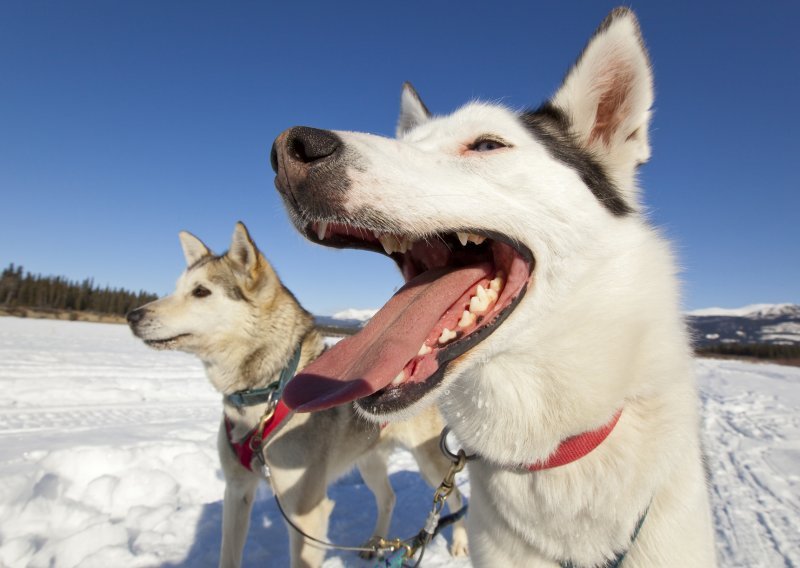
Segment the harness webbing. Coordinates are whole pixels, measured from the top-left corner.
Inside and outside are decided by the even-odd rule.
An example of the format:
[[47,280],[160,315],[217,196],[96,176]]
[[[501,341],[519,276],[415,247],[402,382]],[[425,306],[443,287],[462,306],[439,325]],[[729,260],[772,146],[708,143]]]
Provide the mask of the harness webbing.
[[301,344],[299,344],[286,366],[282,369],[279,379],[262,388],[244,390],[235,392],[225,396],[224,400],[230,404],[238,408],[252,406],[269,402],[280,398],[287,382],[295,375],[301,354]]
[[286,367],[282,369],[279,379],[262,388],[239,391],[226,396],[225,401],[239,408],[267,403],[265,418],[271,411],[271,415],[253,428],[240,440],[234,441],[232,437],[234,422],[224,413],[224,422],[228,441],[231,448],[238,458],[240,463],[249,470],[253,471],[252,464],[253,457],[260,454],[264,442],[291,412],[281,399],[284,387],[296,372],[301,352],[301,343],[296,349]]
[[[649,505],[638,520],[638,521],[631,536],[630,543],[625,550],[617,554],[615,558],[602,564],[595,565],[595,568],[619,568],[624,560],[627,554],[634,543],[639,533],[649,510]],[[559,563],[561,568],[578,568],[570,561],[563,561]]]

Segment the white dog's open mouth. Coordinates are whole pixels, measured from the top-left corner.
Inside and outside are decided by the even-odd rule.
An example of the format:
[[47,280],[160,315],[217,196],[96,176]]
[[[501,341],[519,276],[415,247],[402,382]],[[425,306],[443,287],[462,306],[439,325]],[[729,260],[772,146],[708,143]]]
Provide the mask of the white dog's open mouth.
[[396,261],[407,282],[357,335],[340,342],[307,367],[287,387],[283,398],[289,406],[304,411],[319,410],[355,400],[367,412],[378,415],[398,411],[416,402],[441,382],[448,364],[489,336],[514,309],[526,291],[534,265],[533,257],[528,250],[499,235],[480,231],[443,233],[418,239],[394,234],[385,234],[338,223],[313,223],[306,228],[306,235],[310,240],[333,247],[360,248],[386,253]]

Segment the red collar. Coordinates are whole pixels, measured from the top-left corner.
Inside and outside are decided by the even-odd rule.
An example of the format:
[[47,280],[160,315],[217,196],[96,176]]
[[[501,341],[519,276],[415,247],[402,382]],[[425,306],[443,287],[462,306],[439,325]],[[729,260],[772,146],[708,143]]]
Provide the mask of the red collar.
[[623,410],[619,409],[614,415],[610,421],[596,430],[582,433],[564,440],[558,447],[545,461],[522,466],[529,471],[539,471],[559,467],[573,462],[585,456],[591,452],[603,442],[615,427]]
[[278,402],[273,415],[268,419],[260,436],[258,434],[258,425],[247,433],[243,439],[235,442],[232,438],[232,434],[234,423],[230,420],[226,413],[224,419],[228,442],[242,465],[253,472],[252,463],[254,455],[254,448],[260,447],[268,437],[282,422],[291,411],[284,403],[281,398]]

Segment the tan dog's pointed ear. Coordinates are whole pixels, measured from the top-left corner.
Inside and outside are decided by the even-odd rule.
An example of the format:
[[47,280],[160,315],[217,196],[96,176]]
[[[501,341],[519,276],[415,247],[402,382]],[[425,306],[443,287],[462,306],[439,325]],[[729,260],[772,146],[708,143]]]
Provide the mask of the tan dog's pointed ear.
[[236,224],[232,238],[231,245],[226,255],[236,263],[249,275],[254,276],[259,264],[259,253],[245,225],[241,221]]
[[201,240],[192,234],[186,231],[181,231],[179,234],[179,238],[183,251],[186,260],[187,266],[191,266],[203,257],[212,255],[212,253]]
[[579,145],[592,152],[631,200],[635,202],[634,174],[636,167],[650,158],[648,130],[654,96],[651,66],[635,15],[628,8],[616,8],[603,21],[568,74],[563,84],[551,101],[554,106],[562,110],[569,118],[572,132]]
[[396,137],[398,138],[413,128],[429,120],[431,116],[431,114],[410,82],[404,82],[401,97],[401,109],[396,130]]

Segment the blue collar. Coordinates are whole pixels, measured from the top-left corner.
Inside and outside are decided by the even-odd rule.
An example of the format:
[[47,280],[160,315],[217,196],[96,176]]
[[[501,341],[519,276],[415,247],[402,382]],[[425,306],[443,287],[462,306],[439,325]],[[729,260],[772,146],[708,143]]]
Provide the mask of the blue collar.
[[223,400],[239,409],[246,407],[267,403],[279,400],[282,395],[285,386],[296,372],[300,358],[302,341],[296,349],[286,367],[282,369],[279,379],[262,388],[250,389],[235,392],[225,396]]

